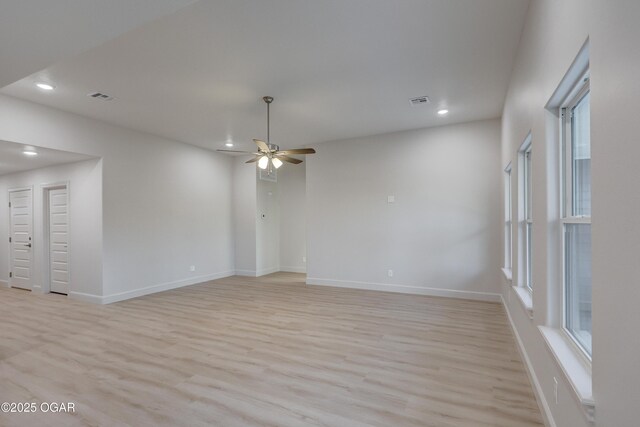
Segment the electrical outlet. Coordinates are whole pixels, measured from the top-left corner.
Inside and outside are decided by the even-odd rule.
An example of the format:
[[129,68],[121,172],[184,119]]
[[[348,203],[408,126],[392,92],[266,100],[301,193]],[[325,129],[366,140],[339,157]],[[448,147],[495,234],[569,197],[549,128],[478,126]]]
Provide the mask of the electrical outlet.
[[193,265],[190,266],[190,271],[192,272],[196,271],[196,267]]
[[387,202],[390,203],[395,203],[395,196],[393,195],[389,195],[387,199]]
[[393,270],[389,269],[388,272],[388,277],[393,277],[394,273]]
[[554,385],[554,397],[555,403],[557,406],[558,402],[558,382],[556,377],[553,377]]
[[303,256],[302,258],[302,262],[305,263],[306,263],[306,256]]

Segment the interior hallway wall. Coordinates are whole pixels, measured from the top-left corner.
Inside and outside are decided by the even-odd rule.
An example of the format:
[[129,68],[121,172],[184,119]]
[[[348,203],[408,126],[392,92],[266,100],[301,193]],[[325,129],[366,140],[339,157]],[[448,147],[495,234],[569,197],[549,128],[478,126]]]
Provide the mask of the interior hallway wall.
[[278,172],[279,199],[280,211],[280,271],[306,273],[306,162],[296,165],[283,165]]
[[102,294],[84,296],[86,300],[105,303],[230,275],[234,273],[234,232],[232,210],[232,158],[189,145],[126,129],[22,100],[0,95],[0,139],[13,142],[91,155],[102,158],[103,209],[102,262]]
[[256,272],[256,240],[257,222],[256,218],[257,206],[257,191],[256,168],[254,164],[245,164],[246,159],[244,155],[233,158],[233,208],[235,240],[235,274],[240,275],[255,276]]
[[260,171],[256,169],[257,190],[256,195],[257,200],[256,221],[256,276],[261,276],[279,271],[280,269],[280,215],[279,198],[280,182],[272,182],[260,178]]
[[[102,161],[97,159],[55,166],[0,176],[0,235],[5,243],[5,237],[10,235],[9,228],[9,189],[32,187],[33,207],[32,285],[35,291],[41,290],[44,285],[43,280],[44,270],[49,266],[44,264],[48,254],[48,249],[44,244],[45,206],[43,184],[68,182],[69,196],[69,254],[70,296],[102,295]],[[0,279],[8,277],[9,246],[3,243],[0,247]]]

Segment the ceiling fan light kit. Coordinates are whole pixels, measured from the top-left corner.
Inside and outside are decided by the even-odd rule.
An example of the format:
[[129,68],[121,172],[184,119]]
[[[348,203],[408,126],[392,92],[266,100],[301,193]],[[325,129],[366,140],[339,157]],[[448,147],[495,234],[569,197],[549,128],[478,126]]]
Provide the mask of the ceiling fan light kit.
[[269,161],[269,159],[267,156],[263,156],[259,159],[258,164],[258,166],[262,169],[266,169],[268,165]]
[[277,169],[281,166],[282,166],[283,163],[279,158],[275,157],[271,159],[272,165]]
[[[296,149],[280,150],[278,145],[270,144],[270,104],[273,102],[274,98],[270,96],[265,96],[261,99],[267,104],[267,142],[257,139],[252,139],[258,148],[258,152],[252,152],[233,150],[216,150],[223,152],[230,152],[252,154],[256,156],[245,163],[252,163],[256,162],[259,168],[265,170],[271,166],[278,170],[283,164],[283,162],[294,164],[302,163],[303,161],[288,155],[299,155],[314,154],[315,150],[310,148]],[[270,173],[273,170],[269,169]]]

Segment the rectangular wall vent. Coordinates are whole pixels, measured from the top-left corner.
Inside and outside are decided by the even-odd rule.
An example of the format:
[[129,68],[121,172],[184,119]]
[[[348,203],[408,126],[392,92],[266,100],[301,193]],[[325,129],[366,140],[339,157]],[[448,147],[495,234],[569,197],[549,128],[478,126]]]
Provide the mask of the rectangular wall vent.
[[113,99],[113,97],[103,93],[98,92],[94,92],[87,95],[88,96],[97,99],[107,101],[109,101]]
[[421,97],[417,97],[410,99],[410,104],[413,106],[418,106],[425,105],[430,103],[430,100],[428,96],[419,96]]

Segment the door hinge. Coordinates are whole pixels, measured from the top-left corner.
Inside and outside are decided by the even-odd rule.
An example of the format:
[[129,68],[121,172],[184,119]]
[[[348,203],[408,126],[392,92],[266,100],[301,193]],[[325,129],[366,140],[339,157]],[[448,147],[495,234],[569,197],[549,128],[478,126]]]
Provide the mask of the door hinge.
[[11,202],[9,202],[9,208],[11,208]]
[[9,273],[9,278],[12,278],[12,272]]
[[9,238],[9,242],[11,243],[12,242],[12,238],[10,236]]

